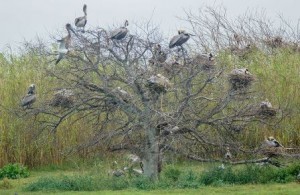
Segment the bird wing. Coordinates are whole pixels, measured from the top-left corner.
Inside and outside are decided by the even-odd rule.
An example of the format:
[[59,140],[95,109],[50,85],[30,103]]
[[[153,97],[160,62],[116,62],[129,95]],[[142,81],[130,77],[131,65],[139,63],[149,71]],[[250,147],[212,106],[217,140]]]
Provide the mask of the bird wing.
[[176,35],[170,40],[169,47],[170,48],[171,48],[175,47],[177,43],[180,39],[181,38],[180,35]]
[[87,21],[85,16],[81,17],[79,17],[75,19],[75,26],[78,27],[84,27],[86,25]]
[[34,94],[28,94],[22,98],[21,102],[21,106],[26,106],[31,104],[35,102],[36,100],[36,95]]
[[114,39],[120,39],[125,37],[128,31],[126,28],[119,28],[117,29],[113,31],[112,30],[111,37],[109,38]]
[[66,42],[63,38],[62,40],[58,40],[58,42],[60,42],[59,46],[59,50],[63,50],[66,49]]

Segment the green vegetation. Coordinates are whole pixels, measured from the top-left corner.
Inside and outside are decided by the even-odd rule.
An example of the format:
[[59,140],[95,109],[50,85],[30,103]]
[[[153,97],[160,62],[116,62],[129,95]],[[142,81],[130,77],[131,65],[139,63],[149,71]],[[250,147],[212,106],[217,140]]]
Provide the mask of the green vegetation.
[[210,185],[215,186],[250,184],[284,183],[295,181],[296,176],[300,171],[300,164],[296,163],[284,168],[276,168],[268,166],[253,165],[234,167],[227,166],[223,169],[215,166],[207,169],[207,171],[201,172],[193,170],[184,170],[180,167],[176,168],[172,166],[167,167],[163,172],[159,181],[154,182],[143,176],[133,177],[128,175],[120,177],[108,176],[104,173],[97,174],[90,172],[77,174],[41,177],[36,181],[26,186],[25,191],[86,191],[109,190],[118,190],[129,189],[146,190],[169,189],[202,188],[201,187]]
[[[248,166],[243,165],[239,166],[231,167],[225,165],[225,169],[220,169],[217,164],[213,165],[194,163],[186,163],[174,165],[167,165],[162,174],[159,182],[152,182],[148,179],[144,177],[136,177],[127,175],[123,177],[115,177],[108,175],[107,162],[103,161],[96,161],[99,163],[93,164],[80,164],[77,168],[58,167],[46,167],[31,171],[30,177],[14,180],[6,178],[0,182],[0,194],[12,194],[17,191],[20,194],[51,194],[55,193],[60,194],[100,194],[147,194],[151,193],[160,194],[182,193],[191,194],[207,193],[212,194],[228,193],[235,194],[267,194],[271,193],[279,194],[284,192],[286,194],[295,194],[300,188],[299,184],[293,182],[296,174],[300,169],[300,164],[296,163],[284,168],[277,168],[273,167],[256,165]],[[275,184],[278,182],[283,184]]]
[[[21,56],[7,55],[0,55],[0,91],[1,107],[0,111],[1,115],[0,122],[0,167],[11,162],[17,162],[32,167],[50,164],[61,165],[66,159],[61,151],[65,151],[90,137],[95,133],[91,127],[91,124],[80,122],[76,122],[72,123],[67,120],[57,129],[56,136],[43,131],[43,124],[34,124],[33,119],[25,115],[26,111],[20,108],[20,100],[24,95],[29,84],[35,83],[37,87],[38,101],[34,104],[39,105],[39,99],[49,99],[51,92],[49,89],[59,85],[52,77],[45,72],[46,60],[27,53]],[[220,54],[218,60],[228,67],[228,73],[234,66],[243,67],[247,67],[257,78],[252,88],[262,91],[264,97],[269,99],[276,108],[280,107],[282,113],[279,114],[279,118],[283,116],[281,123],[270,127],[263,124],[257,124],[246,128],[238,136],[246,146],[255,147],[261,143],[265,136],[272,135],[286,147],[295,147],[299,146],[300,128],[300,123],[298,119],[300,116],[298,105],[300,105],[300,99],[299,82],[300,84],[299,69],[300,53],[291,51],[287,49],[278,49],[276,53],[272,54],[266,54],[259,50],[248,55],[246,60],[242,60],[231,55]],[[68,157],[68,159],[85,159],[98,155],[101,150],[102,156],[106,154],[99,145],[97,148],[85,149]]]
[[24,166],[17,163],[13,164],[8,164],[4,166],[4,167],[0,169],[0,179],[5,178],[14,179],[25,178],[29,176],[29,172],[26,166],[25,168]]

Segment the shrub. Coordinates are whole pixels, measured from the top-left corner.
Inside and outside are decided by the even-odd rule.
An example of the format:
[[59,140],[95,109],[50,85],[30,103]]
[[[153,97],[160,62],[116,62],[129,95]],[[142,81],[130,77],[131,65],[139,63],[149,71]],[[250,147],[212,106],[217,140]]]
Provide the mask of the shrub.
[[53,190],[70,191],[89,191],[98,190],[95,180],[92,176],[83,176],[80,175],[76,176],[69,176],[51,177],[47,177],[41,178],[37,181],[28,185],[25,189],[25,190],[30,191],[49,191]]
[[148,178],[143,176],[138,176],[140,177],[136,177],[133,181],[133,186],[137,188],[137,189],[144,190],[150,190],[155,188],[156,187],[154,182],[152,181]]
[[0,169],[0,179],[5,178],[5,177],[11,179],[25,178],[29,176],[29,172],[27,168],[27,167],[24,166],[20,164],[16,163],[14,164],[8,164],[4,166],[4,167]]
[[198,177],[195,172],[194,172],[190,170],[190,171],[181,175],[183,176],[179,178],[178,185],[179,188],[197,188],[201,186],[201,184],[198,179]]
[[167,169],[166,167],[165,174],[164,172],[165,177],[172,180],[172,181],[176,181],[178,180],[181,173],[181,172],[180,170],[173,167],[168,167]]

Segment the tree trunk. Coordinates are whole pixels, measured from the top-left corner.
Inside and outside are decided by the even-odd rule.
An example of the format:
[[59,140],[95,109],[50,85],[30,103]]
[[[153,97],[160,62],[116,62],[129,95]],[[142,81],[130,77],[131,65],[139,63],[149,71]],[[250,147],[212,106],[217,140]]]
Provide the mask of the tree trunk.
[[158,175],[159,155],[159,148],[158,137],[156,134],[156,129],[152,128],[150,128],[146,130],[147,137],[145,146],[144,157],[144,174],[152,180],[156,180],[158,179]]
[[144,112],[143,118],[145,133],[146,136],[144,150],[144,172],[145,176],[150,178],[152,180],[156,180],[158,179],[158,175],[159,153],[159,133],[156,128],[151,125],[152,123],[151,121],[152,117],[149,102],[147,102],[145,108],[146,106],[145,114]]

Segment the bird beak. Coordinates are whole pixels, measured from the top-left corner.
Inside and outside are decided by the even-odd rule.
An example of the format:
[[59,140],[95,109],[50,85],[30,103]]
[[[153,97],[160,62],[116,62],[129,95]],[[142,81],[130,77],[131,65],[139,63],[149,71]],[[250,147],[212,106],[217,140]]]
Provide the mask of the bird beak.
[[191,34],[189,33],[190,36],[195,36],[197,35]]

